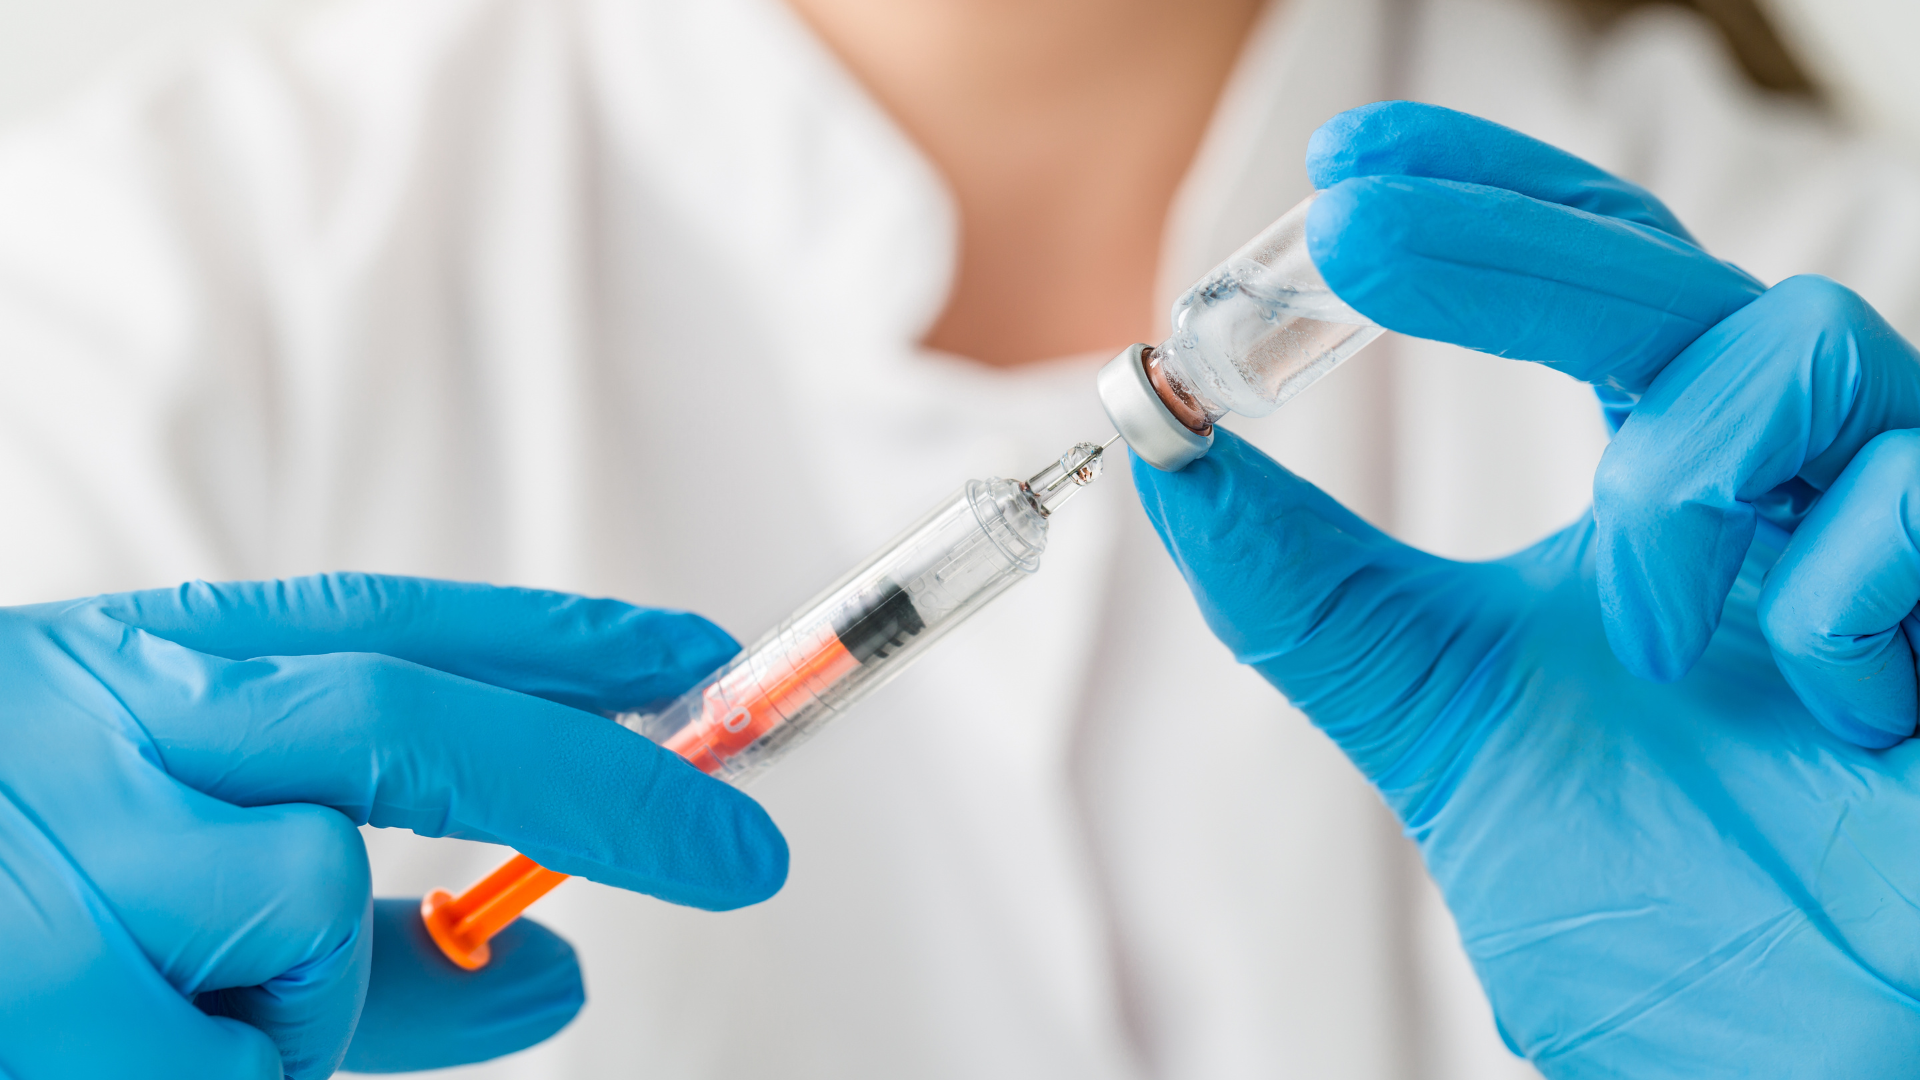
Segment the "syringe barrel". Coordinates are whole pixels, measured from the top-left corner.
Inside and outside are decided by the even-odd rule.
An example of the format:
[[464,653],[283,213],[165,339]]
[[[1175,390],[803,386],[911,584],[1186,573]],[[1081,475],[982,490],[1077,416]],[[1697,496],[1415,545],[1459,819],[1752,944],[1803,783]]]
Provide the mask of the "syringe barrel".
[[1027,486],[1007,479],[975,480],[660,713],[617,716],[620,723],[682,755],[699,769],[738,785],[752,778],[842,712],[903,671],[927,647],[1038,567],[1047,537],[1047,514]]
[[[1101,472],[1102,447],[1081,442],[1025,483],[999,479],[973,481],[694,689],[657,714],[619,714],[617,721],[675,752],[703,771],[738,785],[752,778],[842,712],[903,671],[927,647],[1037,568],[1046,545],[1048,516]],[[489,939],[567,877],[518,854],[458,896],[436,889],[421,901],[423,926],[448,959],[473,971],[490,961]]]

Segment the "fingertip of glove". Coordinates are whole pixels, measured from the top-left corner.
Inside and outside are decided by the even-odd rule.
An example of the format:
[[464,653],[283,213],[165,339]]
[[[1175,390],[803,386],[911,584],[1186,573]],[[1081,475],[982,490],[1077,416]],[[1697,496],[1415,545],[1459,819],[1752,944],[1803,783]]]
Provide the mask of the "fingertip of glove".
[[764,808],[749,796],[729,788],[734,798],[730,821],[722,841],[728,848],[724,860],[727,870],[723,887],[712,891],[708,897],[691,899],[690,905],[716,911],[731,910],[758,904],[776,895],[784,885],[790,871],[790,850],[784,835]]
[[1383,103],[1374,103],[1337,114],[1320,125],[1310,136],[1305,161],[1310,181],[1315,189],[1324,189],[1360,172],[1359,162],[1366,149],[1366,132],[1370,116],[1381,109]]
[[1304,232],[1310,259],[1330,286],[1334,286],[1333,274],[1337,274],[1342,268],[1340,256],[1350,229],[1354,228],[1361,198],[1361,182],[1343,181],[1322,191],[1309,210]]
[[1875,750],[1889,749],[1913,737],[1917,728],[1911,727],[1904,731],[1889,731],[1857,720],[1849,716],[1829,713],[1825,711],[1815,711],[1816,718],[1830,733],[1847,742],[1866,749]]
[[1308,212],[1305,235],[1309,257],[1332,292],[1354,309],[1377,322],[1394,306],[1378,302],[1377,294],[1391,297],[1408,256],[1417,254],[1412,232],[1427,215],[1413,204],[1420,194],[1408,186],[1424,182],[1394,177],[1368,177],[1345,179],[1323,191]]
[[788,876],[790,853],[784,836],[764,807],[737,788],[706,775],[668,751],[660,750],[645,799],[632,806],[632,829],[616,846],[622,853],[615,862],[578,872],[557,864],[554,869],[579,873],[616,886],[642,892],[676,904],[714,911],[730,910],[757,904],[777,894]]
[[690,612],[656,610],[645,612],[649,617],[646,631],[650,636],[656,634],[670,645],[671,665],[694,678],[711,672],[739,652],[742,647],[732,635],[705,617]]
[[1220,475],[1218,458],[1233,458],[1238,440],[1223,429],[1215,428],[1216,442],[1206,455],[1175,471],[1160,470],[1129,450],[1129,458],[1135,490],[1151,520],[1162,533],[1172,501],[1186,502],[1208,498],[1208,492],[1217,485]]
[[1672,640],[1675,636],[1649,628],[1643,620],[1624,617],[1608,611],[1603,617],[1603,628],[1613,654],[1629,673],[1640,679],[1657,684],[1670,684],[1684,678],[1704,650],[1704,644],[1697,648]]
[[1174,560],[1192,577],[1192,559],[1219,566],[1267,548],[1273,541],[1273,519],[1302,503],[1320,498],[1317,491],[1232,432],[1217,427],[1214,445],[1208,454],[1175,473],[1162,472],[1140,461],[1134,465],[1134,481],[1142,506]]
[[1687,501],[1676,511],[1660,502],[1672,502],[1670,486],[1659,498],[1623,497],[1607,477],[1621,470],[1604,458],[1595,480],[1596,551],[1594,569],[1603,628],[1613,654],[1631,674],[1646,681],[1669,684],[1684,677],[1707,651],[1720,625],[1723,609],[1737,579],[1753,533],[1751,509],[1727,512]]
[[237,1080],[282,1080],[286,1075],[281,1054],[273,1040],[260,1030],[239,1020],[217,1015],[206,1018],[219,1033],[216,1040],[224,1037],[227,1041],[216,1057],[211,1055],[204,1062],[208,1075]]
[[1436,137],[1434,125],[1450,125],[1462,122],[1487,123],[1454,110],[1418,102],[1394,100],[1371,103],[1340,113],[1323,123],[1310,137],[1306,159],[1309,178],[1316,189],[1324,189],[1352,177],[1403,173],[1416,166],[1406,160],[1407,136],[1424,132],[1427,136],[1422,152],[1446,154],[1449,140]]
[[577,672],[562,692],[548,692],[541,695],[592,712],[652,711],[688,689],[740,651],[738,643],[726,631],[699,615],[677,610],[641,608],[616,600],[565,598],[552,638],[572,645],[568,661]]
[[1621,659],[1631,673],[1642,680],[1658,684],[1669,684],[1679,681],[1690,670],[1691,665],[1667,656],[1655,654],[1630,654]]

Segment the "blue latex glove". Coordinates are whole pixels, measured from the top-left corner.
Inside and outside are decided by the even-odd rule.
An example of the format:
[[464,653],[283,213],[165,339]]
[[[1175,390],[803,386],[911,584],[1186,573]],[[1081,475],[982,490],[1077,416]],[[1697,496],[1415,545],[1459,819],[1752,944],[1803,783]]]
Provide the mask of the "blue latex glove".
[[[353,575],[334,575],[281,582],[191,586],[0,611],[0,956],[0,1073],[14,1079],[110,1077],[324,1077],[338,1067],[353,1037],[352,1066],[391,1069],[462,1063],[519,1049],[563,1027],[581,1002],[577,967],[566,943],[526,922],[495,941],[496,964],[476,978],[458,973],[414,929],[416,901],[373,904],[358,823],[509,844],[555,869],[708,909],[741,906],[770,896],[785,878],[786,846],[753,801],[591,712],[662,700],[693,682],[735,650],[726,635],[697,617],[533,591]],[[364,998],[375,1011],[354,1037]]]
[[1773,550],[1757,542],[1737,575],[1719,630],[1686,677],[1663,685],[1636,677],[1613,656],[1602,630],[1595,525],[1589,520],[1504,561],[1457,564],[1398,544],[1224,430],[1207,457],[1171,475],[1134,461],[1133,475],[1143,503],[1221,640],[1278,687],[1361,768],[1400,818],[1444,893],[1508,1044],[1552,1078],[1846,1077],[1852,1080],[1911,1076],[1920,1057],[1920,872],[1913,839],[1920,816],[1920,739],[1876,752],[1842,741],[1815,723],[1775,669],[1755,611]]
[[1799,278],[1770,290],[1703,253],[1652,196],[1551,148],[1458,113],[1397,103],[1345,113],[1316,134],[1309,166],[1326,190],[1309,219],[1309,247],[1330,286],[1385,326],[1549,364],[1596,384],[1623,422],[1596,484],[1595,517],[1504,561],[1462,565],[1397,544],[1230,435],[1181,475],[1134,468],[1140,495],[1218,634],[1340,744],[1400,816],[1446,896],[1508,1041],[1553,1077],[1908,1076],[1920,1050],[1920,861],[1909,853],[1920,801],[1914,742],[1873,753],[1912,729],[1911,660],[1900,627],[1920,593],[1905,494],[1918,474],[1913,352],[1855,297],[1829,282]]
[[366,1000],[342,1068],[368,1073],[405,1072],[483,1061],[536,1044],[568,1025],[585,1001],[584,989],[572,947],[562,938],[525,916],[491,938],[488,966],[469,972],[447,962],[424,929],[418,899],[377,899],[373,901],[373,952]]
[[1760,616],[1776,662],[1820,722],[1860,746],[1887,747],[1913,734],[1920,709],[1908,622],[1920,597],[1920,559],[1906,502],[1920,460],[1909,437],[1883,434],[1920,428],[1920,355],[1857,296],[1825,278],[1795,277],[1770,289],[1702,251],[1666,208],[1646,192],[1551,147],[1482,120],[1430,106],[1386,102],[1340,115],[1313,136],[1308,167],[1323,193],[1308,218],[1310,253],[1333,289],[1358,310],[1391,329],[1549,365],[1598,386],[1620,425],[1596,475],[1594,495],[1599,597],[1608,639],[1629,670],[1662,682],[1680,678],[1706,649],[1749,544],[1762,521],[1795,532],[1787,557],[1769,578]]

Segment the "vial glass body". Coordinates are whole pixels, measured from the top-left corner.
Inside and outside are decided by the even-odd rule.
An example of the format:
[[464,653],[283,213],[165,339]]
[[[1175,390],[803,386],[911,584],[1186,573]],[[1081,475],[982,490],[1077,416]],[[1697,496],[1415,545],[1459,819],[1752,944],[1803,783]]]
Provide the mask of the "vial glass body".
[[1132,345],[1103,367],[1095,380],[1099,397],[1116,430],[1143,461],[1164,471],[1176,471],[1209,452],[1214,422],[1230,412],[1252,417],[1266,416],[1381,335],[1382,329],[1347,305],[1327,285],[1310,258],[1305,227],[1315,196],[1309,196],[1243,246],[1175,301],[1169,336],[1157,346]]
[[1308,254],[1305,233],[1307,214],[1316,196],[1310,195],[1246,244],[1175,301],[1170,335],[1146,356],[1151,379],[1177,417],[1198,432],[1229,412],[1257,418],[1273,411],[1379,336],[1382,329],[1341,301],[1325,283]]

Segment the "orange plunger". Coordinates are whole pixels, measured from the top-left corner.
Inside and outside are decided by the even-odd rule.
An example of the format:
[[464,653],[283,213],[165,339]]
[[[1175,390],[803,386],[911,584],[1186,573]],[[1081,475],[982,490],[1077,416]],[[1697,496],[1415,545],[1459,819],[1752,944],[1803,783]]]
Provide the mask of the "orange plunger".
[[[700,716],[662,743],[704,772],[713,774],[732,756],[756,742],[794,710],[790,706],[805,702],[861,665],[832,630],[823,630],[818,638],[797,650],[797,661],[780,674],[762,680],[755,675],[756,664],[737,662],[703,691]],[[490,960],[489,939],[516,920],[526,908],[570,876],[545,868],[524,855],[516,855],[458,896],[436,889],[422,900],[422,918],[431,937],[450,960],[466,970],[477,970]]]
[[[830,717],[844,712],[937,638],[1039,568],[1051,514],[1080,488],[1098,478],[1104,447],[1082,442],[1024,483],[1000,479],[970,481],[951,499],[712,677],[635,730],[679,727],[660,742],[706,774],[744,780],[772,762]],[[488,939],[511,923],[526,907],[566,878],[519,855],[457,897],[437,890],[422,902],[422,917],[434,940],[453,962],[471,971],[489,962]],[[916,582],[933,604],[923,612],[910,589]]]

